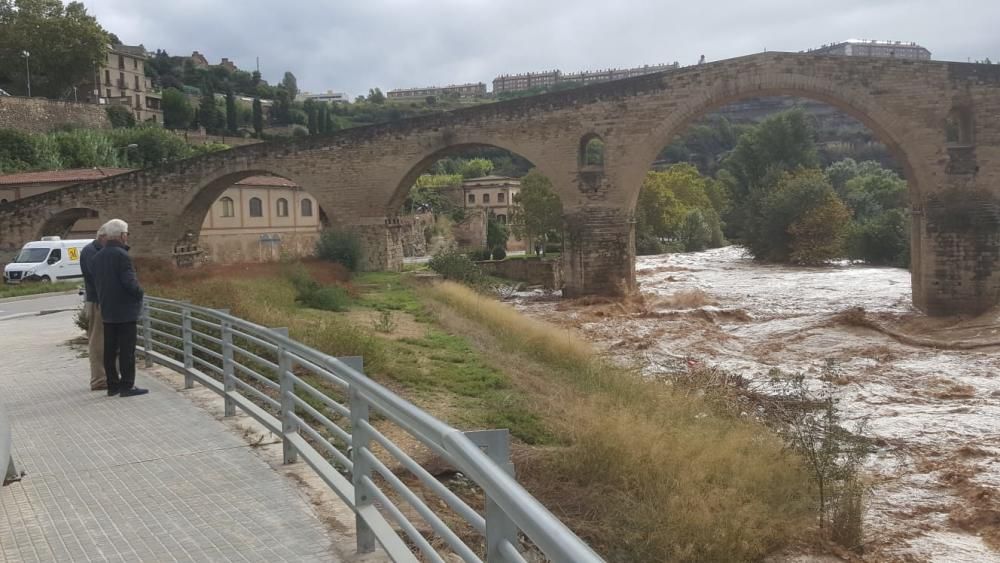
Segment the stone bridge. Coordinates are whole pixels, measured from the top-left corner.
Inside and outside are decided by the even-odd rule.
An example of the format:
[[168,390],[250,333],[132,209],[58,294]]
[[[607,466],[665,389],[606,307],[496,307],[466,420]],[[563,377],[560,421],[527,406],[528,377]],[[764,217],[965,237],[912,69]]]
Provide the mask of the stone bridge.
[[[131,242],[136,254],[166,257],[187,240],[196,240],[205,212],[228,185],[251,175],[272,174],[291,179],[314,195],[333,223],[349,227],[363,235],[367,268],[399,268],[402,256],[394,219],[414,179],[438,159],[477,146],[497,146],[524,156],[552,181],[564,204],[566,233],[564,268],[565,296],[618,293],[635,287],[633,211],[642,181],[659,151],[694,120],[728,103],[759,96],[792,95],[827,102],[868,125],[902,166],[909,185],[912,211],[912,272],[914,304],[931,315],[976,314],[996,305],[1000,292],[1000,66],[945,62],[764,53],[624,80],[301,139],[245,146],[31,197],[0,206],[0,248],[13,248],[93,209],[102,218],[120,217],[131,223]],[[596,136],[605,142],[604,165],[587,166],[582,157],[584,145]]]

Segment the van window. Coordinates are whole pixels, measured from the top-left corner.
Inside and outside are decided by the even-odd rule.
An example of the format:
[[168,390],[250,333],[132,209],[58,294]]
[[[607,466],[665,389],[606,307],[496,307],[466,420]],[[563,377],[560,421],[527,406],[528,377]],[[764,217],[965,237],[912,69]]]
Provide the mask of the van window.
[[61,249],[53,249],[50,256],[49,255],[48,263],[55,263],[61,260]]
[[48,255],[50,250],[49,248],[42,248],[37,247],[33,248],[24,248],[14,260],[15,263],[39,263],[44,261]]

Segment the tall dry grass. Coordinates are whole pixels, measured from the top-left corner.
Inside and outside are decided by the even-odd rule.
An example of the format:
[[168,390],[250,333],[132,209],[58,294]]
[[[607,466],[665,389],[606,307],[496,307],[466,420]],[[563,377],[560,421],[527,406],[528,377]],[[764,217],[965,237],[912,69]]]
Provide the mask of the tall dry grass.
[[531,383],[547,389],[546,420],[568,445],[546,451],[543,459],[531,461],[524,476],[536,495],[550,506],[564,505],[570,524],[612,561],[753,561],[791,542],[811,527],[815,516],[811,480],[800,459],[785,448],[781,440],[760,424],[723,413],[704,400],[660,382],[648,382],[629,370],[609,364],[596,355],[589,344],[560,328],[526,317],[510,307],[455,283],[443,282],[420,291],[488,328],[502,345],[550,368],[544,380]]

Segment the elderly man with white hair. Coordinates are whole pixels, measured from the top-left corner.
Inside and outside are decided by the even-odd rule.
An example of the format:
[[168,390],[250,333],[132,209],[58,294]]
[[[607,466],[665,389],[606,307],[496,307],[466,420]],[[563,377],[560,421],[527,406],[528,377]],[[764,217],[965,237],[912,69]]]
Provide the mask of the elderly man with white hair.
[[101,227],[107,237],[104,247],[94,258],[92,264],[104,330],[104,362],[109,396],[117,395],[124,397],[146,394],[147,390],[135,387],[135,349],[137,338],[137,322],[140,316],[144,292],[139,284],[132,261],[128,254],[128,224],[120,219],[112,219]]
[[103,322],[100,311],[92,266],[93,260],[105,244],[106,237],[103,227],[97,231],[95,240],[84,247],[80,254],[80,264],[85,286],[85,304],[84,311],[88,321],[87,333],[88,339],[88,349],[91,377],[90,384],[91,390],[102,390],[107,389],[107,383],[104,365],[104,339]]

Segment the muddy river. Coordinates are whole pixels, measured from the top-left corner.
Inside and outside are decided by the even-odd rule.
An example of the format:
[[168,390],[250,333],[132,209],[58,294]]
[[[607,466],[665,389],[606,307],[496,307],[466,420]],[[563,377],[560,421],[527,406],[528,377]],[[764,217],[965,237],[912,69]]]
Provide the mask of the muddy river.
[[873,487],[866,516],[866,561],[1000,561],[1000,315],[994,313],[975,319],[926,319],[910,305],[911,281],[906,270],[845,264],[816,268],[797,268],[756,264],[734,246],[697,253],[641,257],[636,264],[642,304],[563,302],[523,293],[517,300],[518,307],[529,314],[575,329],[622,361],[639,362],[650,376],[701,364],[739,374],[751,380],[757,389],[779,394],[788,376],[803,375],[810,390],[834,395],[848,427],[862,423],[879,448],[865,466]]

